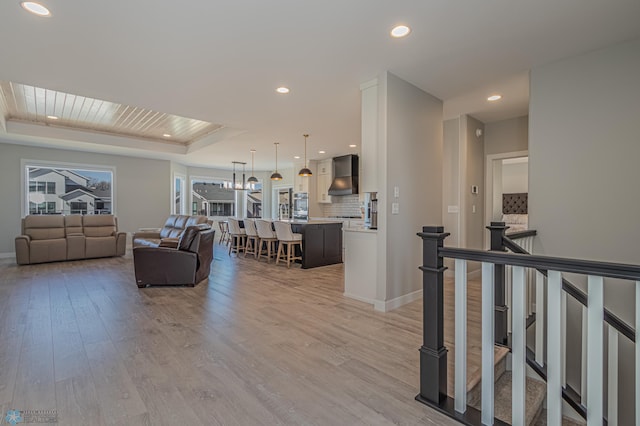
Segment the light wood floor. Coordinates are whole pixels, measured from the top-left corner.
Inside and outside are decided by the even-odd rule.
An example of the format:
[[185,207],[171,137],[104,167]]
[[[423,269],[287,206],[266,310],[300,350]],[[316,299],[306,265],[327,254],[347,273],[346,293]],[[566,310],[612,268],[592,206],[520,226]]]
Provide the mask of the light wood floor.
[[135,284],[131,257],[78,261],[17,267],[12,260],[0,260],[0,409],[40,410],[57,410],[60,425],[142,424],[159,425],[353,425],[416,424],[449,425],[455,423],[416,401],[421,337],[421,302],[415,302],[387,314],[375,312],[372,306],[343,297],[343,265],[305,270],[228,256],[223,246],[217,246],[210,281],[193,288],[150,288],[138,290]]

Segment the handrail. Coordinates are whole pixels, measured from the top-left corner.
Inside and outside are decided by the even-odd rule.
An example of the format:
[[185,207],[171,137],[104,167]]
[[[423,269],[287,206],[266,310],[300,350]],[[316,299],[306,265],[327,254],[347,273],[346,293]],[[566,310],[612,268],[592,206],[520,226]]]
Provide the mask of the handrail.
[[606,277],[640,281],[640,266],[635,265],[607,262],[562,258],[549,256],[529,255],[472,249],[448,248],[443,247],[438,250],[439,257],[462,259],[470,261],[488,262],[501,265],[511,265],[532,268],[540,268],[550,270]]
[[[606,308],[604,309],[604,320],[621,334],[623,335],[635,343],[636,338],[634,329]],[[584,306],[587,307],[588,295],[578,288],[565,278],[562,278],[562,287],[564,291],[575,299]],[[503,245],[513,252],[519,254],[532,255],[514,242],[511,238],[516,234],[512,234],[507,236],[503,236]],[[547,276],[547,269],[535,268],[544,275]],[[535,231],[523,231],[525,232],[532,232],[535,236]]]
[[511,239],[512,240],[524,238],[537,235],[537,231],[535,230],[523,230],[525,231],[520,231],[511,233],[506,236],[506,237]]

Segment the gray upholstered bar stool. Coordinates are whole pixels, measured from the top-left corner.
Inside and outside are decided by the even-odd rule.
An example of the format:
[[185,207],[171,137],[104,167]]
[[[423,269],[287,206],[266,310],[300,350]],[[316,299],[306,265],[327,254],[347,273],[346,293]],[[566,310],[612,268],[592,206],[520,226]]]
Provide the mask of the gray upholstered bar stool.
[[237,219],[233,218],[228,218],[229,229],[229,233],[231,241],[229,248],[229,256],[233,251],[237,254],[244,250],[245,246],[245,240],[246,236],[245,229],[241,228]]
[[[279,245],[276,260],[277,265],[281,259],[287,261],[287,268],[290,268],[290,263],[298,259],[302,260],[302,256],[295,256],[295,246],[299,245],[302,251],[302,235],[292,232],[291,224],[286,222],[274,222],[275,231],[279,241]],[[286,254],[285,251],[284,246],[286,246]]]
[[[272,225],[270,221],[258,219],[255,223],[257,229],[258,235],[260,239],[258,247],[258,261],[263,256],[267,258],[268,263],[272,257],[275,257],[276,253],[276,247],[278,239],[275,233],[272,229]],[[267,244],[264,250],[263,248],[263,244]],[[266,250],[266,256],[264,255]]]
[[245,258],[247,254],[253,254],[255,258],[257,258],[258,252],[259,238],[255,222],[255,219],[251,219],[247,218],[244,221],[246,236],[246,242],[244,252]]

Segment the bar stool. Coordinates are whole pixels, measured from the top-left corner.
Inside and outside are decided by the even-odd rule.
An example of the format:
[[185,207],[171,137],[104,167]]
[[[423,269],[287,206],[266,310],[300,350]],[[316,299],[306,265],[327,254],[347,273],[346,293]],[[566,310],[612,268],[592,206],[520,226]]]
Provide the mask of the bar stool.
[[[276,246],[278,239],[275,233],[272,229],[272,225],[270,221],[264,220],[256,220],[255,223],[257,230],[258,235],[260,239],[258,249],[258,260],[264,256],[264,251],[266,250],[267,263],[269,263],[271,258],[276,255]],[[263,251],[263,246],[266,242],[266,247]]]
[[219,239],[220,244],[228,244],[229,240],[229,231],[228,222],[223,221],[219,221],[218,224],[221,233],[220,236],[220,241]]
[[258,247],[260,239],[259,238],[255,222],[255,219],[244,219],[245,230],[246,234],[246,242],[244,252],[245,258],[247,254],[253,254],[256,259],[258,255]]
[[[302,256],[295,256],[295,246],[299,245],[302,252],[302,235],[292,232],[291,223],[279,222],[274,222],[275,231],[279,241],[279,245],[276,260],[276,266],[281,259],[287,261],[287,268],[290,268],[290,263],[297,259],[302,259]],[[285,255],[284,248],[286,244],[286,253]]]
[[229,233],[231,240],[229,248],[229,256],[233,251],[237,254],[242,251],[244,251],[246,234],[245,229],[241,228],[237,219],[233,218],[228,218],[229,229]]

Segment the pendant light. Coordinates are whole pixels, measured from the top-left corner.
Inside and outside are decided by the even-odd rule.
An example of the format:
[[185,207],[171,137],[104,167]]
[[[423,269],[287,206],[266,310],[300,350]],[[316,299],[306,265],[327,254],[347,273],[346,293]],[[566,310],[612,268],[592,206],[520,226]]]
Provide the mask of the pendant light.
[[304,141],[305,146],[304,153],[304,166],[299,172],[299,176],[302,176],[307,177],[312,176],[312,172],[311,171],[307,166],[307,161],[306,157],[307,149],[307,139],[309,136],[308,134],[304,134],[303,136],[305,139],[305,143]]
[[[245,188],[245,167],[246,163],[245,162],[233,161],[232,189],[235,190],[244,190]],[[242,182],[236,182],[236,165],[238,164],[242,164],[243,168],[242,178]]]
[[250,149],[252,161],[251,172],[251,176],[248,178],[247,182],[249,186],[253,189],[254,184],[258,183],[258,179],[255,177],[254,172],[254,157],[256,150],[254,149]]
[[277,180],[275,181],[281,180],[283,179],[282,175],[278,172],[278,147],[279,143],[277,142],[273,143],[276,147],[276,168],[275,172],[270,176],[271,180]]

